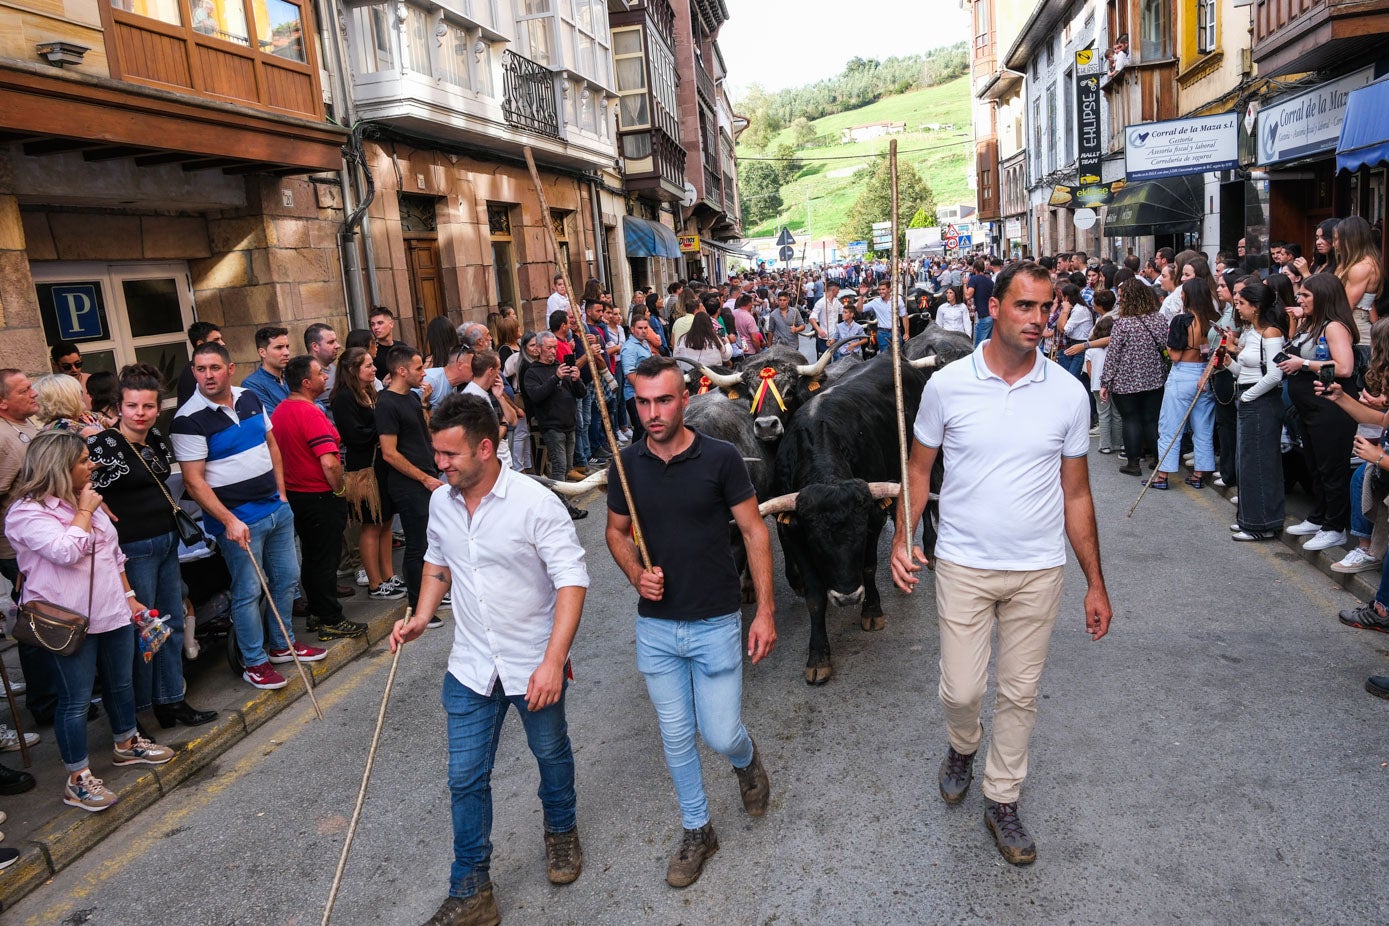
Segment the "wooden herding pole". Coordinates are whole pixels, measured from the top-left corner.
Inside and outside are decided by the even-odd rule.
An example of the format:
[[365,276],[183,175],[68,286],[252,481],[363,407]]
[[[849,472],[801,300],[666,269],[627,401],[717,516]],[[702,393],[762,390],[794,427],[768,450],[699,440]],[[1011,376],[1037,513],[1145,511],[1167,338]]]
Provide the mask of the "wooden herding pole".
[[[653,565],[644,540],[627,476],[619,451],[619,446],[606,404],[601,395],[602,381],[595,350],[585,341],[585,356],[595,388],[599,393],[597,402],[615,469],[632,522],[633,538],[644,567],[649,570]],[[570,278],[569,269],[560,258],[561,252],[551,219],[549,206],[530,146],[524,146],[524,157],[537,194],[543,218],[543,224],[551,244],[556,264],[565,283],[571,321],[578,336],[587,339],[587,329],[580,311],[576,306],[577,297]]]
[[902,363],[902,349],[899,327],[900,320],[897,307],[900,299],[901,275],[898,271],[899,221],[899,207],[897,142],[894,138],[890,141],[889,156],[891,195],[891,222],[892,240],[889,272],[892,280],[890,302],[891,330],[891,344],[901,476],[900,481],[901,488],[899,501],[904,513],[903,522],[908,526],[902,537],[907,553],[911,553],[914,527],[911,523],[911,507],[908,469],[909,449],[903,390]]

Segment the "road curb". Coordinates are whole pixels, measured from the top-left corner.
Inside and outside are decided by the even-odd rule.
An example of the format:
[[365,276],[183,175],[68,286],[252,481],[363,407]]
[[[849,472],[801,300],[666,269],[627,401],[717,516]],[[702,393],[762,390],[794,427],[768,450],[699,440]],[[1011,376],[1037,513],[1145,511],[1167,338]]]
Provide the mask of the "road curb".
[[[1277,537],[1281,543],[1300,558],[1321,572],[1348,592],[1363,601],[1372,601],[1378,589],[1379,570],[1375,570],[1354,574],[1337,573],[1330,567],[1343,558],[1349,547],[1338,546],[1325,551],[1311,552],[1304,550],[1301,545],[1307,538],[1288,533],[1286,529]],[[1237,487],[1212,487],[1227,501],[1238,493]],[[1285,519],[1285,528],[1301,522],[1301,511],[1298,515],[1289,514]],[[1229,510],[1229,523],[1234,523],[1235,511],[1233,506]]]
[[[16,846],[22,857],[0,875],[0,912],[8,909],[139,814],[246,737],[258,727],[302,698],[306,689],[292,664],[284,675],[291,682],[286,688],[274,691],[256,690],[242,708],[227,712],[199,736],[181,745],[174,759],[162,766],[154,766],[132,783],[122,786],[118,802],[107,810],[96,814],[70,808],[34,832],[24,844]],[[404,616],[405,605],[399,605],[369,621],[366,637],[339,641],[329,647],[325,659],[311,666],[316,685],[387,637],[396,620]]]

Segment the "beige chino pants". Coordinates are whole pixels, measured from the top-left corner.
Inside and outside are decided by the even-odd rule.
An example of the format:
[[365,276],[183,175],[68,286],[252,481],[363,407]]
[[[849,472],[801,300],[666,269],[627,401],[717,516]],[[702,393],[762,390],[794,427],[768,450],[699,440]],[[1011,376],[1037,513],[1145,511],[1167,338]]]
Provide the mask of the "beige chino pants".
[[970,568],[937,559],[935,581],[941,651],[939,697],[945,711],[949,741],[957,752],[968,755],[977,752],[983,733],[979,717],[985,692],[994,626],[998,627],[997,690],[993,729],[981,788],[988,799],[1003,803],[1017,802],[1027,771],[1029,738],[1035,724],[1037,692],[1060,602],[1064,566],[1032,571],[1008,571]]

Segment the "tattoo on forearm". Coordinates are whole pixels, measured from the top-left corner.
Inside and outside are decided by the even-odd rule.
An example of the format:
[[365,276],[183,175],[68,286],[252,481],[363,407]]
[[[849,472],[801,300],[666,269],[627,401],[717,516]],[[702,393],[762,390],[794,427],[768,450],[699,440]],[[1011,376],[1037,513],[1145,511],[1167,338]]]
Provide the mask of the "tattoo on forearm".
[[446,583],[447,579],[446,574],[442,571],[425,573],[425,577],[435,579],[442,583]]

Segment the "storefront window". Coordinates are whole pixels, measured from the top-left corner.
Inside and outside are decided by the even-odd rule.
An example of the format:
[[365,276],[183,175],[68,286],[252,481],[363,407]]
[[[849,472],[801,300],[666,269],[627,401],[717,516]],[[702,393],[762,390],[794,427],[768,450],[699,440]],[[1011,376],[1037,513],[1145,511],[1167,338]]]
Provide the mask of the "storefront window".
[[257,0],[256,16],[259,32],[259,47],[261,51],[289,60],[301,62],[305,61],[304,39],[299,5],[285,0]]
[[243,0],[192,0],[192,26],[195,31],[205,36],[249,47],[250,43],[246,12]]
[[178,0],[112,0],[112,6],[117,9],[148,17],[168,24],[178,26],[182,26],[182,19],[179,8]]

